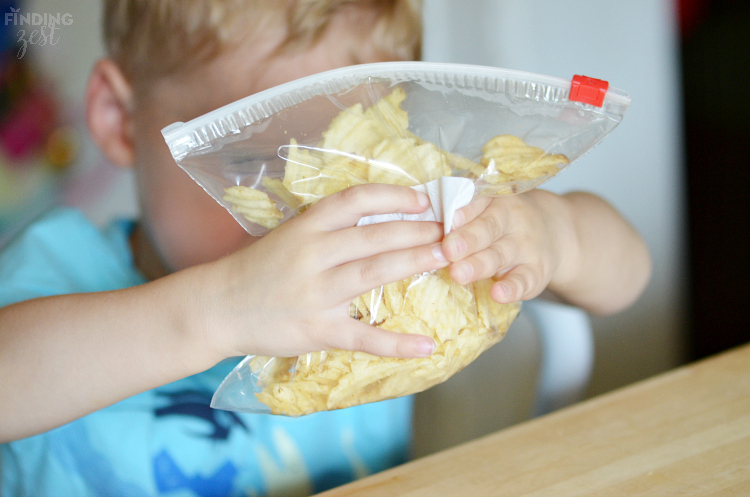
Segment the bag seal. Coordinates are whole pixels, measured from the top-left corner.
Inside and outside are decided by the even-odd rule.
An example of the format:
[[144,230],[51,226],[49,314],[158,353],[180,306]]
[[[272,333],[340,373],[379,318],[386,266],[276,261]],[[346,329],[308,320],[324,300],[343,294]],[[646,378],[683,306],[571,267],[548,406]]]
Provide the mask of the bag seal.
[[[179,160],[189,153],[204,148],[216,139],[237,133],[243,128],[270,116],[283,109],[299,103],[315,96],[336,93],[360,84],[371,78],[387,78],[395,84],[407,81],[430,83],[447,88],[462,87],[494,93],[509,93],[531,99],[557,102],[568,101],[571,87],[571,80],[521,71],[474,65],[422,62],[386,62],[349,66],[305,77],[256,93],[196,118],[186,123],[174,123],[164,128],[162,133],[175,160]],[[602,99],[620,107],[627,107],[631,100],[628,94],[618,89],[609,88]]]

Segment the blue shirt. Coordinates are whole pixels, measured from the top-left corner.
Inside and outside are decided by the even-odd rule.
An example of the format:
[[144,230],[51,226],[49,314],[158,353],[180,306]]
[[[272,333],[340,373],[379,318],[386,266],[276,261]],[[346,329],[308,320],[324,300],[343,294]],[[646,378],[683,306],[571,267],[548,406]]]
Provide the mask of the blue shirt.
[[[22,496],[218,496],[307,495],[335,486],[406,461],[410,439],[412,399],[404,398],[296,418],[267,415],[253,415],[210,409],[211,394],[239,360],[232,358],[207,371],[127,399],[51,431],[0,446],[0,495],[5,497]],[[27,299],[58,294],[116,290],[146,282],[134,266],[128,238],[133,223],[116,222],[101,232],[74,209],[58,209],[35,223],[0,254],[0,307]]]

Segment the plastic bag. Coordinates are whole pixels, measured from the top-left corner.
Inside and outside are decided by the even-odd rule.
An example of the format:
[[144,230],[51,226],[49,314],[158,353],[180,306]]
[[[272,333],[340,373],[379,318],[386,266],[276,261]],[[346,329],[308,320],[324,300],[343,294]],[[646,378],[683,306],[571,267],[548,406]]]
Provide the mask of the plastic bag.
[[[261,236],[326,196],[353,185],[372,182],[408,185],[429,193],[433,209],[414,218],[443,220],[447,234],[453,212],[477,196],[521,193],[540,185],[591,149],[619,124],[631,100],[623,91],[592,85],[585,79],[583,88],[568,80],[488,67],[414,62],[400,62],[352,66],[304,78],[261,92],[185,123],[175,123],[162,131],[175,161],[216,200],[224,206],[251,235]],[[521,304],[500,305],[489,299],[490,279],[465,286],[454,284],[445,269],[419,275],[375,289],[351,302],[350,316],[392,331],[430,335],[436,341],[436,353],[425,359],[381,358],[358,352],[324,351],[293,358],[247,356],[225,379],[213,396],[212,407],[245,412],[299,415],[351,406],[419,392],[451,377],[502,338],[518,312]],[[393,215],[361,220],[360,224],[409,216]],[[571,88],[587,102],[571,101]]]

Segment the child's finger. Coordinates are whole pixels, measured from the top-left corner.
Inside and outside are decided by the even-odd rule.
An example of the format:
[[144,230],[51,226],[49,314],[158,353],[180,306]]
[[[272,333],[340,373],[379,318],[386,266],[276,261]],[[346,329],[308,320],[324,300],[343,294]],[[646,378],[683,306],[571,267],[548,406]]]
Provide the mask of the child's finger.
[[452,230],[458,229],[463,226],[472,221],[484,211],[493,199],[489,197],[483,197],[474,200],[467,205],[455,212],[453,220]]
[[328,342],[324,344],[326,348],[359,351],[382,357],[411,358],[429,357],[435,349],[435,343],[433,339],[424,335],[399,333],[377,328],[347,317],[337,328],[337,333],[333,334]]
[[538,296],[544,289],[545,285],[542,275],[529,264],[524,264],[513,269],[502,276],[491,288],[490,295],[493,300],[499,303],[510,303],[522,300],[528,300]]
[[519,264],[518,260],[520,255],[517,247],[513,240],[506,237],[494,243],[487,248],[469,256],[457,262],[451,264],[449,271],[451,278],[457,283],[461,285],[467,285],[476,281],[492,277],[498,274],[501,274]]
[[433,244],[441,240],[443,233],[442,226],[436,222],[394,221],[365,226],[348,228],[333,232],[328,235],[321,250],[324,254],[321,259],[321,263],[326,267],[334,267],[354,260],[363,259],[378,254],[425,245]]
[[329,298],[334,301],[345,301],[350,300],[372,289],[422,273],[445,267],[449,264],[442,254],[439,243],[384,253],[347,263],[327,271],[327,283],[323,286],[333,293]]
[[423,212],[429,205],[429,198],[425,194],[404,186],[377,184],[366,184],[348,188],[323,199],[305,213],[309,221],[314,223],[317,228],[324,231],[331,231],[354,226],[361,217],[378,214],[399,213],[405,213],[414,214]]
[[505,229],[503,217],[496,208],[491,211],[487,211],[459,229],[451,232],[444,239],[442,243],[443,248],[446,258],[452,262],[457,262],[471,255],[486,249],[494,242],[505,235]]

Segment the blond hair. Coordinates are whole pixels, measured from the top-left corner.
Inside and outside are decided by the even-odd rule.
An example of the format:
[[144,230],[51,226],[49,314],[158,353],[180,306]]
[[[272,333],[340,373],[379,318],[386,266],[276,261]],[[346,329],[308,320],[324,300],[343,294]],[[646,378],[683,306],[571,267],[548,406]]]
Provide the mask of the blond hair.
[[279,20],[287,26],[287,40],[279,49],[283,51],[302,50],[312,47],[320,38],[335,15],[346,9],[369,9],[378,16],[372,32],[374,48],[396,59],[411,60],[419,58],[421,46],[421,0],[105,0],[104,17],[104,40],[108,53],[131,79],[144,80],[185,70],[208,61],[251,36],[261,35],[269,24]]

